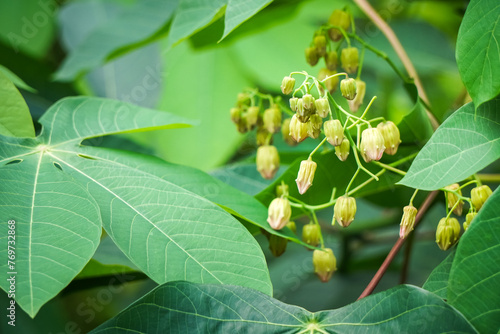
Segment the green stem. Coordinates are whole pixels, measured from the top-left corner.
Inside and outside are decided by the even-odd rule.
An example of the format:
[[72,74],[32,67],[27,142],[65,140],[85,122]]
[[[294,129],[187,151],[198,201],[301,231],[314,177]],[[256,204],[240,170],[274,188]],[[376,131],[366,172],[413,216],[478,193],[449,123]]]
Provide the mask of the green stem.
[[387,171],[384,169],[382,169],[382,170],[375,174],[376,178],[372,177],[366,181],[359,185],[357,187],[350,191],[350,193],[351,195],[356,192],[358,191],[374,180],[376,179],[378,182],[378,177],[379,177]]
[[346,190],[345,192],[346,196],[348,196],[349,190],[351,186],[354,181],[354,180],[358,174],[360,170],[360,168],[358,168],[351,179],[347,187],[346,186]]
[[409,205],[412,206],[413,206],[413,201],[417,194],[419,190],[420,189],[415,189],[415,190],[410,200],[410,201]]
[[366,48],[363,46],[359,60],[359,64],[357,74],[356,80],[360,80],[362,70],[364,62],[364,57]]
[[482,182],[500,183],[500,174],[476,174],[477,178]]
[[[378,97],[374,96],[373,96],[371,100],[365,109],[363,113],[358,119],[358,120],[348,127],[348,129],[350,129],[356,125],[359,124],[360,121],[363,120],[375,99]],[[369,121],[364,121],[369,124],[373,121],[373,120]]]
[[317,146],[310,154],[308,159],[311,160],[312,160],[312,157],[321,146],[326,142],[327,138],[325,137]]
[[314,223],[318,226],[319,230],[320,244],[322,249],[324,249],[324,241],[321,230],[321,227],[317,218],[316,214],[314,210],[311,210],[312,216]]
[[382,163],[378,161],[372,161],[372,162],[380,167],[384,168],[393,172],[404,176],[405,174],[406,176],[406,172],[405,172],[401,170],[386,164]]

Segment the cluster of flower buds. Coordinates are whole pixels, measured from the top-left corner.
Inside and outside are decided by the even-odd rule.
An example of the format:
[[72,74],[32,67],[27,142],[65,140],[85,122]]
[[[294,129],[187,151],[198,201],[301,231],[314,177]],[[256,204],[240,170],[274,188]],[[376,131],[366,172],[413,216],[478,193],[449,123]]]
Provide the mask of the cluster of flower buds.
[[361,135],[360,151],[365,162],[376,161],[380,160],[382,157],[384,152],[390,155],[395,155],[401,142],[400,137],[400,133],[396,125],[390,121],[379,123],[375,129],[371,127],[363,131]]

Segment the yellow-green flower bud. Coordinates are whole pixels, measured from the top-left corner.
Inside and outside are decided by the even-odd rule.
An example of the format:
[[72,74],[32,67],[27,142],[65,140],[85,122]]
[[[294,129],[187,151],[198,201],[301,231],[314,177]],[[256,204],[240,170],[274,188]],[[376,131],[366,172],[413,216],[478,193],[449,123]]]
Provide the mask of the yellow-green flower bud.
[[251,130],[252,129],[257,125],[259,118],[259,114],[260,108],[256,106],[252,106],[254,107],[249,107],[245,113],[244,114],[246,121],[247,130]]
[[357,70],[359,63],[359,58],[358,49],[355,47],[351,47],[347,48],[344,48],[341,52],[341,60],[342,66],[347,73],[355,73]]
[[384,136],[385,153],[391,155],[396,154],[398,148],[400,143],[401,143],[400,134],[398,127],[391,121],[386,122],[382,122],[377,125],[377,128],[381,131],[383,138]]
[[294,112],[297,112],[297,103],[299,99],[296,97],[292,97],[292,99],[291,97],[289,101],[290,105],[290,109]]
[[464,231],[466,231],[469,227],[473,220],[477,214],[477,212],[470,212],[466,215],[466,219],[464,223],[463,224]]
[[338,63],[338,56],[336,51],[330,51],[326,53],[324,57],[325,61],[325,66],[326,66],[328,70],[335,71],[337,67]]
[[289,76],[287,76],[282,80],[281,89],[282,93],[286,95],[290,94],[293,90],[295,85],[295,79]]
[[476,187],[471,190],[471,199],[472,203],[476,209],[478,211],[479,211],[486,201],[491,195],[492,191],[489,186],[485,185],[481,185],[483,186]]
[[316,162],[309,159],[301,162],[296,181],[299,193],[302,195],[307,191],[312,184],[317,166]]
[[327,248],[320,250],[314,250],[313,255],[313,265],[316,273],[319,278],[322,282],[328,282],[336,269],[336,259],[331,248]]
[[305,49],[305,54],[306,60],[309,65],[314,66],[318,63],[319,57],[319,56],[315,47],[309,47]]
[[240,106],[246,106],[250,104],[250,95],[247,93],[238,93],[237,98],[237,105]]
[[352,112],[357,112],[359,108],[363,103],[364,98],[366,90],[366,84],[363,80],[356,79],[356,95],[354,99],[352,100],[348,100],[348,104],[351,111]]
[[442,218],[439,223],[436,232],[436,243],[438,244],[439,248],[445,251],[454,245],[458,241],[460,233],[460,224],[456,218]]
[[[351,22],[349,13],[346,12],[338,9],[334,10],[329,19],[328,23],[331,25],[337,26],[345,30],[349,28]],[[329,34],[330,38],[334,41],[339,41],[342,37],[343,36],[340,30],[336,28],[333,28],[329,30]]]
[[[452,209],[454,206],[455,208],[453,211],[456,215],[461,216],[463,207],[463,201],[458,199],[460,198],[455,194],[455,193],[447,191],[446,193],[447,203],[448,209]],[[454,191],[459,194],[458,195],[462,196],[461,190],[458,188],[460,187],[458,183],[456,183],[445,187],[446,190]]]
[[344,137],[344,138],[342,141],[341,145],[335,147],[335,153],[339,160],[343,161],[347,160],[348,157],[350,152],[350,143],[348,139]]
[[417,213],[417,209],[414,206],[410,205],[409,206],[405,206],[403,210],[403,214],[400,225],[400,232],[399,234],[402,239],[407,237],[409,234],[414,228],[415,221]]
[[313,42],[316,49],[316,52],[319,57],[321,57],[325,55],[326,53],[326,37],[323,35],[317,35],[316,37],[315,35]]
[[237,124],[237,128],[238,132],[242,133],[246,133],[249,130],[247,125],[246,114],[245,115],[244,113],[240,119]]
[[278,133],[281,126],[281,110],[276,106],[272,106],[272,107],[265,110],[264,113],[263,119],[264,125],[264,127],[267,131],[271,133]]
[[337,222],[343,227],[348,227],[355,218],[356,210],[356,203],[355,198],[346,196],[345,195],[338,198],[335,204],[334,209],[334,217]]
[[308,136],[308,127],[307,123],[304,123],[299,120],[296,113],[291,119],[290,124],[290,135],[295,141],[295,142],[299,143],[306,139]]
[[288,240],[282,237],[273,234],[269,234],[269,248],[272,254],[276,257],[278,257],[282,255],[286,250]]
[[338,146],[341,145],[344,138],[344,131],[343,127],[341,123],[338,119],[333,119],[335,120],[329,120],[324,123],[324,128],[323,126],[324,133],[329,143],[334,146]]
[[268,144],[272,144],[273,139],[269,132],[264,128],[258,128],[256,134],[256,142],[258,146],[260,146]]
[[289,192],[289,189],[288,185],[283,183],[276,186],[276,195],[277,197],[288,196]]
[[283,121],[281,129],[283,140],[289,145],[294,146],[298,143],[291,137],[290,132],[290,126],[291,118],[288,118]]
[[286,226],[295,234],[296,234],[296,225],[294,221],[289,221]]
[[311,223],[308,224],[303,226],[302,233],[302,241],[309,245],[313,246],[315,247],[319,245],[320,237],[320,229],[319,225]]
[[373,160],[377,161],[380,160],[384,152],[385,148],[384,142],[385,142],[384,138],[381,133],[379,129],[375,128],[367,128],[362,133],[360,147],[361,154],[365,162],[369,162]]
[[317,139],[319,136],[321,132],[322,122],[322,118],[317,114],[312,114],[309,121],[307,124],[308,126],[308,136],[313,139]]
[[331,110],[330,107],[328,100],[325,98],[319,98],[315,100],[315,104],[316,110],[318,115],[323,118],[327,117],[330,113]]
[[305,107],[304,99],[302,98],[301,98],[297,100],[297,107],[296,114],[297,118],[300,122],[304,123],[308,122],[311,114],[312,114],[311,109]]
[[276,173],[279,168],[280,161],[278,152],[275,146],[269,145],[264,145],[259,147],[258,146],[256,159],[257,169],[263,178],[268,179],[272,179]]
[[235,107],[230,109],[230,114],[231,120],[234,124],[238,124],[242,116],[243,111],[239,108]]
[[[332,94],[336,89],[339,81],[339,77],[333,77],[324,81],[324,83],[328,91]],[[320,81],[322,81],[327,78],[337,73],[335,70],[330,70],[326,68],[323,68],[319,71],[317,79]]]
[[352,100],[355,98],[356,94],[356,80],[352,78],[347,78],[340,81],[340,89],[343,96],[348,100]]
[[267,220],[271,227],[276,230],[280,230],[288,223],[291,216],[291,207],[288,199],[279,197],[281,198],[275,198],[270,204],[268,210],[268,218]]
[[310,94],[306,94],[302,96],[302,98],[304,105],[304,109],[309,112],[311,112],[311,113],[315,111],[315,98]]

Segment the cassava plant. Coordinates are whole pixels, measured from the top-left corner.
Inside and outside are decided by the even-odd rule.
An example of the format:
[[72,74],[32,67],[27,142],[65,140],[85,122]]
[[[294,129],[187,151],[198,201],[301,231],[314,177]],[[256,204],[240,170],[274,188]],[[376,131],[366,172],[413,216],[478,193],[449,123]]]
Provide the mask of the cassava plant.
[[[500,241],[499,141],[500,129],[500,8],[495,0],[473,0],[456,4],[400,2],[396,5],[378,4],[379,14],[367,0],[290,2],[268,1],[147,1],[141,2],[33,2],[19,18],[20,28],[0,26],[0,218],[0,263],[3,315],[2,333],[88,332],[93,333],[418,333],[497,333],[499,329]],[[445,61],[432,58],[448,47],[439,36],[443,30],[456,44],[449,77],[442,74]],[[43,48],[37,48],[47,32],[42,17],[60,32]],[[14,6],[0,5],[0,12],[17,18]],[[35,70],[44,68],[45,78],[33,81]],[[417,12],[421,22],[406,20]]]

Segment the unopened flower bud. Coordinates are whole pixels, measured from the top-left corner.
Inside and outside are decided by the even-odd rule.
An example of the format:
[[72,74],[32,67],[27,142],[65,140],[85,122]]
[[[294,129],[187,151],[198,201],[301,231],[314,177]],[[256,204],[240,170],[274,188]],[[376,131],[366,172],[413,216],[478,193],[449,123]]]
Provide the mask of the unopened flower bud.
[[308,136],[313,139],[317,139],[319,136],[321,132],[322,123],[322,119],[318,114],[314,114],[312,115],[311,115],[310,119],[307,124],[308,125],[307,130],[308,128]]
[[341,123],[338,119],[333,119],[335,120],[329,120],[324,123],[324,132],[328,142],[332,145],[334,146],[338,146],[342,144],[344,137],[344,131],[343,127]]
[[278,257],[282,255],[286,250],[288,240],[284,238],[277,235],[271,234],[270,233],[269,240],[269,248],[272,254],[276,257]]
[[304,122],[299,121],[297,115],[293,115],[290,122],[290,135],[295,141],[295,142],[299,143],[306,139],[308,136],[308,127],[307,123],[302,123]]
[[289,192],[289,188],[287,184],[286,184],[283,183],[276,186],[276,195],[277,197],[288,196]]
[[466,219],[464,223],[463,224],[464,231],[466,231],[469,227],[473,220],[477,214],[477,212],[470,212],[466,215]]
[[320,98],[315,100],[315,104],[316,110],[318,115],[323,118],[327,117],[330,113],[331,110],[330,107],[328,100],[325,98]]
[[339,160],[343,161],[347,160],[348,157],[350,152],[350,144],[348,139],[344,137],[340,146],[336,146],[335,149],[335,153]]
[[245,117],[246,115],[244,113],[240,119],[237,124],[237,128],[238,132],[243,133],[245,133],[249,131],[247,124],[246,117]]
[[476,210],[479,211],[486,201],[491,195],[492,191],[489,186],[485,185],[481,185],[483,186],[476,187],[471,190],[471,200]]
[[250,102],[250,97],[248,93],[238,93],[237,98],[237,105],[240,106],[245,106],[249,104]]
[[320,250],[314,250],[313,255],[313,264],[315,272],[322,282],[328,282],[336,269],[336,259],[331,248],[327,248]]
[[270,204],[268,210],[268,218],[267,220],[271,227],[276,230],[280,230],[288,223],[291,216],[291,207],[288,199],[280,197],[281,198],[275,198]]
[[257,169],[263,178],[268,179],[272,179],[276,173],[279,168],[279,162],[280,164],[279,156],[278,152],[275,146],[269,145],[264,145],[259,147],[258,146],[256,159]]
[[288,118],[283,121],[281,129],[283,140],[289,145],[294,146],[298,143],[291,137],[290,132],[290,126],[291,118]]
[[454,245],[458,241],[460,233],[460,224],[456,218],[442,218],[439,223],[436,232],[436,243],[438,244],[439,248],[445,251]]
[[[349,28],[351,22],[350,21],[350,16],[347,12],[337,9],[335,10],[334,10],[329,19],[328,23],[331,25],[337,26],[345,30]],[[335,41],[339,41],[342,37],[343,36],[340,30],[336,28],[331,28],[329,31],[329,35],[332,40]]]
[[296,181],[299,193],[302,195],[307,191],[312,184],[317,166],[316,162],[315,162],[310,159],[301,161],[301,163]]
[[314,66],[318,63],[319,57],[317,51],[315,47],[309,47],[305,49],[305,54],[306,60],[309,65]]
[[256,142],[258,146],[260,146],[268,144],[272,144],[272,137],[268,131],[264,128],[258,128],[256,134]]
[[335,71],[337,67],[338,63],[338,56],[336,51],[330,51],[326,53],[324,57],[325,61],[325,66],[326,66],[328,70]]
[[289,101],[290,105],[290,109],[294,112],[297,112],[297,103],[299,99],[296,97],[292,97],[292,99],[291,97]]
[[316,52],[319,57],[321,57],[325,55],[326,53],[326,37],[323,35],[317,35],[316,37],[315,35],[313,42],[316,49]]
[[417,212],[417,210],[414,206],[410,205],[409,206],[405,206],[403,210],[403,214],[400,225],[400,238],[406,238],[409,234],[414,228],[415,221]]
[[384,138],[384,144],[386,148],[385,151],[386,154],[392,155],[396,154],[398,147],[401,142],[400,137],[400,133],[398,128],[391,120],[386,122],[380,122],[377,126],[381,133]]
[[243,113],[241,109],[236,107],[230,109],[230,113],[231,121],[236,124],[238,124],[242,116],[242,112]]
[[260,107],[254,106],[248,108],[244,115],[247,124],[246,125],[248,130],[250,130],[254,128],[257,124],[258,123]]
[[302,230],[302,241],[309,245],[313,246],[315,247],[319,245],[320,237],[320,229],[319,225],[311,223],[304,226]]
[[305,123],[309,121],[310,116],[312,113],[310,108],[306,108],[304,102],[303,98],[301,98],[297,100],[297,107],[296,114],[297,118],[300,122]]
[[367,128],[362,133],[360,147],[361,154],[365,162],[369,162],[373,160],[377,161],[381,159],[382,156],[385,149],[384,138],[381,133],[379,129],[375,128]]
[[295,85],[295,79],[289,76],[287,76],[282,80],[281,89],[282,93],[286,95],[290,94],[293,90]]
[[356,203],[355,198],[351,197],[344,196],[338,197],[334,207],[334,217],[337,222],[343,227],[348,227],[355,218],[356,210]]
[[315,98],[310,94],[304,94],[302,97],[302,98],[304,105],[304,109],[312,113],[313,112],[315,111]]
[[295,234],[296,234],[296,225],[294,221],[289,221],[286,226]]
[[274,133],[278,132],[281,126],[281,110],[276,106],[272,106],[272,107],[265,110],[264,113],[263,120],[264,124],[264,128],[270,133]]
[[357,112],[359,108],[363,103],[364,98],[366,90],[366,84],[363,80],[356,79],[356,95],[354,99],[352,100],[348,100],[348,104],[351,111],[352,112]]
[[[460,189],[458,188],[460,187],[458,183],[455,183],[445,187],[444,189],[449,190],[455,192],[451,192],[447,191],[446,193],[447,203],[448,209],[452,209],[454,207],[456,208],[452,211],[457,215],[460,216],[462,213],[463,205],[463,201],[458,199],[457,193],[460,197],[462,194]],[[457,194],[453,193],[456,192]]]
[[343,96],[348,100],[352,100],[355,98],[356,94],[356,80],[352,78],[349,78],[341,80],[340,85],[340,89]]
[[321,81],[325,80],[324,83],[328,91],[332,94],[336,90],[339,80],[338,76],[336,77],[332,77],[326,80],[325,79],[337,73],[335,70],[330,70],[326,68],[323,68],[319,71],[317,80]]
[[347,73],[355,73],[357,70],[359,63],[359,58],[358,49],[355,47],[351,47],[347,48],[344,48],[341,52],[341,60],[342,66]]

